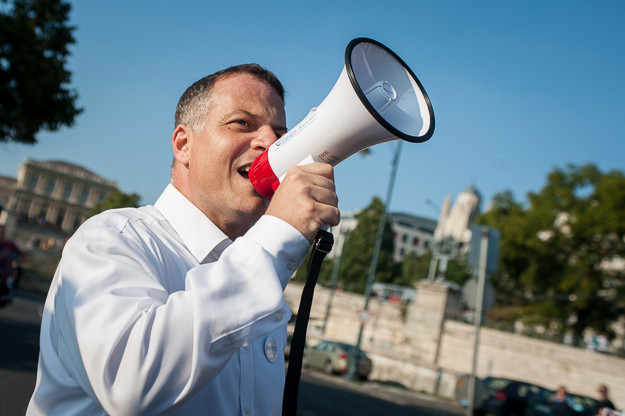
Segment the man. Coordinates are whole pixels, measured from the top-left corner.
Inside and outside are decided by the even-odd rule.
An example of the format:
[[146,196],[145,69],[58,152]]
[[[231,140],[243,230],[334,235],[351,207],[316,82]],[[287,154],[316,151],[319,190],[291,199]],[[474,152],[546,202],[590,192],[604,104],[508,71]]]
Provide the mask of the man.
[[608,392],[608,387],[604,384],[600,384],[598,387],[599,400],[595,405],[593,409],[593,415],[597,416],[600,415],[602,409],[606,408],[612,410],[617,409],[613,402],[609,399]]
[[218,72],[195,83],[183,94],[178,105],[172,143],[174,156],[170,183],[154,206],[105,212],[85,222],[67,244],[50,289],[42,322],[41,345],[37,382],[27,415],[162,415],[280,415],[284,380],[284,349],[290,312],[282,291],[305,256],[320,226],[340,222],[332,167],[323,163],[291,168],[269,204],[257,194],[246,176],[251,163],[286,130],[283,88],[273,74],[255,65],[243,65]]
[[572,399],[564,386],[560,386],[556,391],[550,398],[549,401],[552,405],[553,414],[556,416],[569,416],[573,414],[573,407],[574,403]]

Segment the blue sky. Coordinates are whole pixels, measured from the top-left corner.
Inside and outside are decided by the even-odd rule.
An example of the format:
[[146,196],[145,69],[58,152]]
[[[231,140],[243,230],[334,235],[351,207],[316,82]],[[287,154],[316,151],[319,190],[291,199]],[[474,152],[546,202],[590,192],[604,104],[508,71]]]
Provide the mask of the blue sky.
[[[38,145],[0,144],[0,175],[15,176],[18,165],[27,157],[39,160],[63,160],[80,165],[118,183],[121,190],[140,194],[144,203],[153,203],[168,182],[174,110],[179,97],[188,85],[205,75],[233,64],[256,62],[275,72],[287,89],[287,120],[290,128],[326,97],[343,69],[344,49],[351,39],[362,36],[373,38],[391,48],[411,67],[428,92],[436,117],[436,131],[428,143],[404,144],[390,209],[435,218],[446,194],[454,196],[472,184],[482,193],[484,208],[495,193],[510,189],[519,201],[544,186],[548,171],[569,164],[595,163],[602,171],[625,170],[625,25],[625,1],[385,1],[245,1],[221,2],[197,1],[111,0],[104,2],[72,2],[71,23],[77,27],[69,65],[73,75],[71,86],[80,94],[78,104],[85,109],[73,127],[39,135]],[[385,197],[390,173],[394,144],[375,145],[372,156],[355,155],[335,167],[340,209],[347,211],[364,208],[374,196]]]

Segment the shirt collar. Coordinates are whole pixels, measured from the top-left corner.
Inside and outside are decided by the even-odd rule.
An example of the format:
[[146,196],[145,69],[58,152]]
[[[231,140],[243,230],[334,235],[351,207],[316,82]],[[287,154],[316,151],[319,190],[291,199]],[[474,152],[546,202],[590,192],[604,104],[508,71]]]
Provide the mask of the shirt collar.
[[180,237],[185,245],[194,257],[201,263],[214,249],[228,238],[209,218],[171,184],[169,184],[165,189],[154,205],[163,215]]

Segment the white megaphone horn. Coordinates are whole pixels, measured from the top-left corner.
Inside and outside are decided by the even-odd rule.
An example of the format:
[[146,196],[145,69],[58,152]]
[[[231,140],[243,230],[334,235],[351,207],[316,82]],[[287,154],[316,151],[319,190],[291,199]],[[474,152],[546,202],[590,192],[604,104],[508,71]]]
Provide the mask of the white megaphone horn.
[[270,199],[291,166],[317,162],[329,163],[334,166],[348,157],[364,149],[379,143],[400,139],[416,143],[424,142],[432,136],[434,128],[434,114],[429,98],[420,82],[408,66],[392,51],[377,41],[366,38],[356,38],[348,44],[345,54],[345,65],[339,78],[330,93],[318,107],[312,109],[306,117],[274,143],[253,162],[248,175],[256,191],[265,198]]

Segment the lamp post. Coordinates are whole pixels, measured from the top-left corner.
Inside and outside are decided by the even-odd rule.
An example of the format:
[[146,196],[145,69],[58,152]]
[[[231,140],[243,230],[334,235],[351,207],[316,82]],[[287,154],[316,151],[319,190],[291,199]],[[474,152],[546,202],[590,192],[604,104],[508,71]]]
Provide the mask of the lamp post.
[[[335,255],[334,264],[331,277],[330,290],[329,296],[322,328],[322,332],[325,336],[326,333],[327,323],[329,319],[333,298],[335,292],[342,259],[342,249],[341,254],[336,256]],[[346,238],[350,231],[346,230],[347,231],[341,232],[343,239],[343,245]]]
[[[387,216],[387,210],[391,200],[399,158],[403,141],[399,140],[396,147],[393,159],[392,168],[385,203],[383,207],[376,235],[374,249],[366,282],[365,293],[365,301],[364,310],[367,312],[371,295],[371,288],[374,280],[381,247],[382,239]],[[355,347],[350,355],[348,371],[346,377],[352,379],[357,379],[357,365],[364,327],[364,322],[361,320],[357,342]]]
[[[432,248],[431,252],[432,252],[430,264],[428,274],[428,281],[434,281],[437,267],[438,263],[438,258],[436,254],[436,241],[433,237],[432,242]],[[437,228],[441,217],[441,211],[439,207],[430,199],[426,197],[425,202],[429,206],[436,212],[438,217],[437,222]]]

